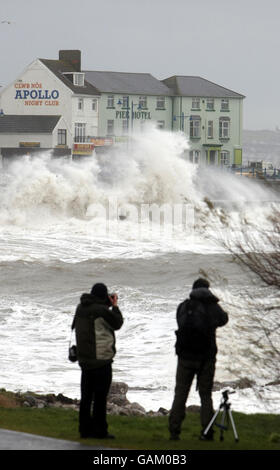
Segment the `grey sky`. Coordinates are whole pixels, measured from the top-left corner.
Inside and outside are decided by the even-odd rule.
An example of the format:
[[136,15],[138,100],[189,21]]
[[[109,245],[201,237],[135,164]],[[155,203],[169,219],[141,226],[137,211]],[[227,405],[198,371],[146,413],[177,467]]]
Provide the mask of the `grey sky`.
[[[28,64],[36,58],[58,58],[58,49],[80,49],[82,53],[82,68],[90,70],[108,70],[134,72],[149,72],[159,79],[174,75],[197,75],[245,95],[244,108],[244,129],[273,129],[280,125],[279,104],[280,62],[278,57],[280,48],[280,0],[77,0],[0,0],[0,42],[1,58],[0,84],[4,86],[16,78]],[[1,23],[6,20],[12,24]]]

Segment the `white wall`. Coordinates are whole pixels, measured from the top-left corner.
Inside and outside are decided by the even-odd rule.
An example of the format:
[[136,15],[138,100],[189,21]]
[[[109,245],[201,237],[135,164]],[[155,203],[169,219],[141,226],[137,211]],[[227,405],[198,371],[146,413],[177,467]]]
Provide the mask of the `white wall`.
[[1,93],[0,104],[5,114],[30,115],[62,115],[67,122],[71,124],[72,120],[71,97],[73,92],[68,88],[46,67],[38,60],[36,60],[28,66],[18,78],[4,89]]
[[1,147],[4,148],[18,148],[21,141],[22,142],[40,142],[40,148],[52,148],[53,141],[53,137],[52,134],[17,134],[18,135],[12,134],[2,134],[1,132]]

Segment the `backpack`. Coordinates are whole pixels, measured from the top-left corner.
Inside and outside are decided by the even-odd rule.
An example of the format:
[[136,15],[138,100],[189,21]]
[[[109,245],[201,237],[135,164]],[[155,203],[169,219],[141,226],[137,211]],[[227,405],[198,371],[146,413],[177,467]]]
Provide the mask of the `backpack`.
[[177,314],[180,318],[179,323],[180,325],[178,329],[175,333],[177,337],[175,348],[177,356],[183,356],[188,354],[200,356],[205,354],[209,350],[211,341],[211,331],[209,319],[206,309],[203,303],[197,300],[188,299],[179,305]]

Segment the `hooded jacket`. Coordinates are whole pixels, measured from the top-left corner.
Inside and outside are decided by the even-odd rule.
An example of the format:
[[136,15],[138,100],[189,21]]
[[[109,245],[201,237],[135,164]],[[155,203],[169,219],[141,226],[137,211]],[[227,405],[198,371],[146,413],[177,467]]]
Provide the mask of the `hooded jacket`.
[[[210,340],[209,347],[205,355],[208,359],[214,359],[217,353],[216,334],[216,328],[223,326],[228,322],[228,315],[218,304],[219,300],[208,288],[204,287],[200,287],[192,290],[190,294],[190,298],[179,304],[176,315],[177,319],[178,327],[182,326],[184,321],[185,306],[186,302],[195,301],[201,302],[204,308],[207,315],[207,322],[209,326],[209,334]],[[195,355],[186,351],[179,356],[185,359],[193,360],[202,359],[202,357],[195,356]]]
[[123,318],[121,312],[118,307],[109,308],[108,302],[93,295],[85,293],[81,297],[79,305],[78,304],[72,326],[75,330],[76,334],[77,352],[79,364],[82,368],[89,369],[96,368],[112,362],[116,352],[115,345],[115,335],[114,331],[120,329],[123,323]]

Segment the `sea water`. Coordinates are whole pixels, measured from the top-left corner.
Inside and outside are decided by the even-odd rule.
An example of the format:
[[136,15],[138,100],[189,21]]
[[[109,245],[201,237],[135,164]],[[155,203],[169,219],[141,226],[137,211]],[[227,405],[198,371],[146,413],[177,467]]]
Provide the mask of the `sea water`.
[[[216,371],[216,381],[231,381],[246,378],[256,381],[256,387],[239,391],[231,397],[233,408],[244,412],[267,411],[280,412],[279,386],[264,386],[280,376],[259,320],[259,310],[254,306],[261,300],[275,306],[278,294],[262,286],[236,263],[224,247],[222,239],[230,243],[251,222],[256,228],[265,226],[277,198],[266,189],[247,180],[216,169],[203,169],[188,162],[186,155],[188,144],[184,136],[151,128],[125,146],[78,161],[53,159],[47,154],[15,160],[1,170],[0,181],[0,333],[1,387],[15,391],[31,390],[40,393],[62,393],[75,399],[80,397],[80,371],[78,365],[67,360],[71,321],[82,292],[89,292],[94,282],[103,282],[119,295],[119,305],[124,317],[124,326],[116,332],[117,352],[113,365],[114,380],[126,382],[129,386],[128,399],[139,403],[147,409],[170,408],[172,403],[177,359],[175,354],[176,306],[189,295],[193,281],[200,276],[208,276],[212,284],[212,289],[229,315],[229,323],[217,331],[218,352]],[[194,383],[187,404],[200,404]],[[217,406],[222,393],[214,392],[214,401]]]

